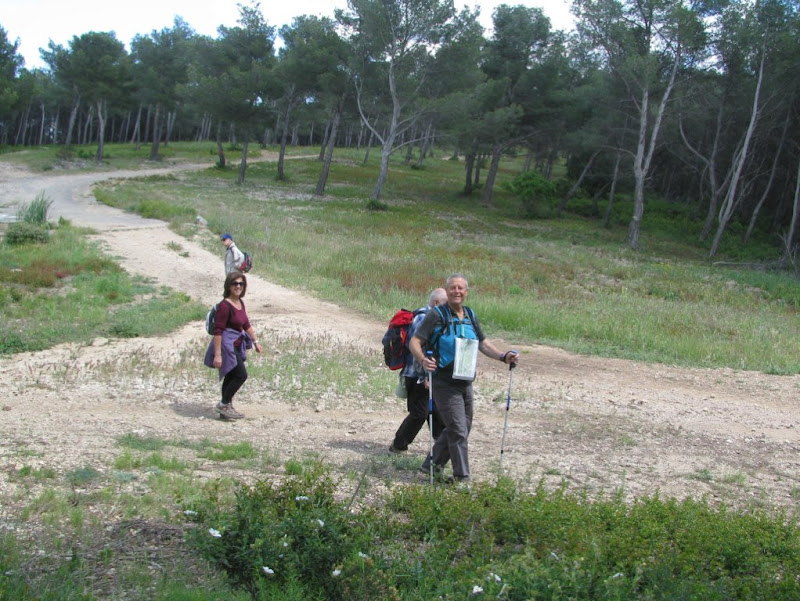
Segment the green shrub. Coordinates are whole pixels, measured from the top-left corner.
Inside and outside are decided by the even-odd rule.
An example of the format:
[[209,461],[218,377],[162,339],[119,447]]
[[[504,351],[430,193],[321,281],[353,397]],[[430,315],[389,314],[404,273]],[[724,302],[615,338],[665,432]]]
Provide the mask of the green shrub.
[[17,215],[18,220],[28,223],[37,224],[43,226],[47,224],[49,210],[53,203],[42,192],[35,200],[30,203],[24,203],[18,208]]
[[537,171],[528,171],[519,175],[506,185],[507,189],[517,196],[521,200],[525,215],[529,217],[540,217],[545,207],[557,200],[557,187],[555,183],[547,179]]
[[[203,526],[192,533],[190,540],[206,558],[223,568],[234,583],[251,592],[278,591],[302,582],[307,598],[341,599],[341,579],[332,576],[336,570],[343,571],[350,560],[370,572],[378,568],[362,565],[370,542],[365,533],[340,502],[334,500],[335,484],[323,468],[318,465],[304,471],[301,476],[291,476],[281,483],[262,481],[249,486],[240,484],[233,503],[207,502],[194,507]],[[374,575],[365,577],[375,583],[387,581]]]
[[47,243],[49,239],[49,234],[47,230],[40,225],[23,221],[9,223],[5,233],[5,240],[7,244],[13,245],[17,245],[41,243]]

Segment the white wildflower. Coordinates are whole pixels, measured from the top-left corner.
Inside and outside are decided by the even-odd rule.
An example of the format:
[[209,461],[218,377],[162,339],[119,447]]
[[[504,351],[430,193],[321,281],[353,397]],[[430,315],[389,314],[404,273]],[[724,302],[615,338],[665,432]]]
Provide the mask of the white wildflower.
[[283,547],[285,548],[289,546],[289,543],[286,541],[283,542]]
[[323,520],[319,519],[317,519],[317,521],[320,527],[324,527],[325,524]]
[[338,577],[342,572],[342,570],[338,568],[332,571],[332,576],[334,577]]
[[493,580],[498,583],[502,580],[500,576],[492,572],[490,572],[488,577],[486,579],[490,581]]
[[363,559],[369,559],[369,557],[367,554],[363,554],[365,553],[359,551],[358,554],[359,557]]
[[183,513],[188,516],[196,516],[197,514],[197,512],[192,510],[186,509]]
[[296,502],[297,501],[308,501],[309,499],[309,497],[304,495],[299,495],[295,497]]
[[263,566],[262,569],[266,575],[272,575],[275,573],[273,569],[272,569],[267,566]]
[[485,591],[484,590],[481,586],[475,585],[472,590],[472,595],[476,595],[481,594]]
[[218,538],[222,536],[221,532],[220,531],[213,528],[209,528],[208,533],[213,537]]

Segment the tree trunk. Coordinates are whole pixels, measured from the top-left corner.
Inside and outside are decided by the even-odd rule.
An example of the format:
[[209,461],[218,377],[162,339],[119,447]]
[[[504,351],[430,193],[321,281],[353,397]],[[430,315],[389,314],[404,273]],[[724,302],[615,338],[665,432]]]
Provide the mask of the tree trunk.
[[38,145],[42,146],[44,142],[44,134],[46,121],[45,114],[45,107],[44,102],[40,102],[41,119],[40,122],[40,129],[38,141]]
[[642,220],[644,209],[644,197],[645,185],[656,146],[667,103],[672,91],[680,62],[680,53],[675,57],[669,77],[656,113],[648,145],[647,138],[650,90],[647,86],[643,89],[641,102],[639,106],[640,118],[639,138],[635,160],[634,169],[635,184],[634,189],[634,212],[628,229],[627,242],[628,246],[634,249],[638,248]]
[[362,166],[367,166],[368,162],[370,151],[373,145],[374,136],[374,132],[370,129],[370,134],[366,145],[366,149],[364,158],[362,162]]
[[421,144],[420,153],[416,164],[418,168],[421,167],[433,143],[432,141],[433,137],[432,130],[433,126],[430,121],[427,125],[425,134]]
[[145,119],[145,127],[143,139],[144,142],[150,141],[150,131],[151,121],[152,105],[148,105],[146,118]]
[[64,145],[67,148],[71,146],[72,142],[73,133],[78,113],[79,106],[80,102],[80,98],[76,93],[73,98],[73,104],[70,113],[68,124],[67,132]]
[[157,161],[159,158],[159,147],[161,135],[160,128],[160,124],[161,120],[160,115],[160,104],[156,104],[152,127],[153,133],[151,147],[148,160],[153,161]]
[[341,118],[344,102],[344,96],[342,96],[338,105],[331,125],[327,134],[327,142],[323,167],[322,171],[318,180],[315,192],[316,196],[323,196],[331,165],[335,139],[337,134],[338,128]]
[[88,144],[91,137],[91,129],[94,118],[94,107],[90,106],[86,116],[86,119],[83,125],[83,130],[82,145]]
[[609,197],[604,216],[603,223],[603,227],[607,229],[610,225],[610,222],[618,179],[622,153],[618,150],[616,154],[611,187],[609,193]]
[[465,185],[463,191],[464,196],[471,196],[473,189],[473,171],[476,160],[476,152],[469,152],[465,158]]
[[104,154],[104,143],[106,120],[106,105],[105,100],[98,100],[96,103],[97,111],[98,133],[98,145],[96,157],[96,161],[100,164],[103,160]]
[[279,155],[277,167],[277,179],[282,182],[285,178],[284,167],[285,153],[288,137],[289,122],[293,104],[291,100],[288,100],[283,118],[283,124],[280,145]]
[[738,202],[737,191],[743,169],[748,157],[749,147],[759,114],[759,100],[765,61],[766,50],[762,48],[762,52],[756,88],[754,95],[750,119],[742,147],[734,159],[731,180],[720,211],[718,226],[709,254],[710,259],[715,256],[719,248],[723,234]]
[[784,252],[780,262],[783,267],[785,267],[794,260],[795,254],[794,248],[797,235],[798,223],[798,214],[800,211],[800,160],[799,158],[795,186],[792,211],[792,216],[788,232],[785,238]]
[[242,143],[242,149],[241,160],[238,172],[237,180],[237,184],[241,185],[245,183],[245,178],[247,162],[247,158],[249,142],[249,132],[245,131],[244,140]]
[[137,150],[140,140],[141,124],[142,108],[142,104],[140,101],[139,105],[133,131],[131,135],[130,142],[136,144]]
[[[778,147],[774,156],[769,178],[760,198],[753,210],[748,227],[743,237],[743,244],[747,244],[753,232],[759,214],[768,196],[773,184],[777,171],[780,157],[786,138],[788,127],[790,123],[792,110],[790,109],[787,114]],[[793,103],[791,101],[788,106],[792,107]]]
[[482,204],[487,207],[492,207],[492,202],[493,188],[499,167],[500,158],[501,158],[504,147],[502,144],[495,144],[493,148],[491,164],[487,175],[485,187],[484,186],[482,197]]
[[153,161],[157,161],[159,157],[159,147],[161,135],[160,128],[161,119],[160,104],[155,105],[155,113],[153,119],[152,129],[153,133],[151,147],[148,160]]
[[165,133],[164,146],[167,147],[171,137],[176,117],[176,111],[167,112],[167,124]]
[[323,140],[320,149],[318,160],[322,163],[324,161],[331,129],[332,125],[332,119],[328,119],[325,126],[323,136]]
[[218,161],[217,166],[220,168],[225,168],[226,164],[226,160],[224,150],[222,139],[222,121],[219,121],[217,126],[216,133],[216,141],[218,156]]
[[583,169],[579,177],[575,183],[571,188],[564,196],[559,203],[557,210],[557,216],[560,218],[567,203],[574,195],[580,187],[584,178],[588,173],[591,166],[598,155],[600,154],[601,150],[596,150],[590,157]]

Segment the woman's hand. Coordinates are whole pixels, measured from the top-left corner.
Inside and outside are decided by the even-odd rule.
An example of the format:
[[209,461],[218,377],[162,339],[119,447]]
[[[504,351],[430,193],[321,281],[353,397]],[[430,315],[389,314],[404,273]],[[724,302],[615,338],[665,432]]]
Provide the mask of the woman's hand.
[[213,367],[218,369],[222,367],[222,359],[221,354],[215,354],[213,360]]
[[256,341],[256,342],[253,343],[253,345],[257,353],[261,353],[262,351],[262,347],[260,343]]

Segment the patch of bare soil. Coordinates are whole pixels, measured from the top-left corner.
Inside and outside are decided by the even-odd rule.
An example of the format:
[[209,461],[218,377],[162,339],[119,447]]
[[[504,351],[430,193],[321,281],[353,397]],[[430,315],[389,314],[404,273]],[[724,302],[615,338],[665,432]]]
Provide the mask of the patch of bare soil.
[[[793,509],[800,495],[800,376],[783,377],[726,369],[687,369],[576,355],[544,346],[521,347],[513,341],[496,341],[501,348],[518,347],[524,355],[514,374],[503,467],[506,472],[533,487],[543,479],[551,488],[562,484],[600,496],[621,491],[629,499],[658,493],[663,497],[706,497],[739,507],[755,505]],[[55,468],[60,474],[85,465],[109,471],[120,452],[116,437],[128,433],[179,440],[251,441],[257,449],[278,453],[283,460],[311,451],[341,469],[362,473],[372,464],[390,465],[385,452],[404,414],[404,403],[390,391],[370,404],[334,394],[324,401],[298,405],[251,378],[237,397],[237,405],[248,419],[227,423],[214,418],[218,382],[210,369],[203,380],[178,368],[167,376],[137,368],[153,361],[178,366],[187,354],[199,363],[208,340],[201,323],[193,323],[167,336],[143,339],[96,341],[91,346],[70,345],[0,359],[0,386],[3,392],[0,426],[0,499],[3,506],[23,490],[14,474],[23,466]],[[198,241],[186,240],[160,224],[98,206],[88,193],[88,186],[101,176],[24,174],[0,165],[0,206],[13,206],[12,190],[46,190],[58,210],[99,230],[95,241],[128,271],[186,292],[208,304],[219,299],[223,275],[222,253],[208,253]],[[273,332],[275,338],[297,332],[329,334],[333,353],[338,345],[357,346],[380,361],[380,340],[385,324],[250,275],[247,308],[257,332]],[[470,458],[475,481],[495,479],[498,470],[509,374],[502,365],[480,358],[474,426],[470,439]],[[216,477],[225,473],[246,478],[259,477],[258,469],[238,472],[210,460],[196,469],[200,477]],[[413,471],[390,469],[380,483],[424,481],[426,477]],[[429,443],[423,431],[409,451],[422,458]],[[266,352],[251,361],[270,361],[281,349],[268,342]],[[124,173],[100,174],[124,178]]]

